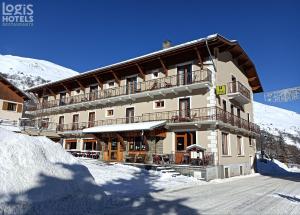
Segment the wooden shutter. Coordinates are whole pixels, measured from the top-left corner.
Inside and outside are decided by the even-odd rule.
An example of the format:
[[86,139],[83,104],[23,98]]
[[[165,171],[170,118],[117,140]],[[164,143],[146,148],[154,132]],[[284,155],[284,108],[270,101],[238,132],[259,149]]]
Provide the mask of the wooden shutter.
[[22,112],[22,104],[17,104],[17,111],[18,113]]
[[3,110],[7,110],[8,108],[8,102],[3,101],[3,105],[2,108]]

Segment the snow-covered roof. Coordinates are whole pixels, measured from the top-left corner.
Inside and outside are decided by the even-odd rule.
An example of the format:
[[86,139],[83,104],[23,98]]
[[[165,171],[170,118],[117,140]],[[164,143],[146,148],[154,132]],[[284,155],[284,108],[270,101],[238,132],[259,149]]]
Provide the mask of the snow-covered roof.
[[188,151],[195,149],[198,150],[203,150],[201,151],[207,150],[205,148],[195,144],[193,144],[189,146],[185,149]]
[[[84,72],[80,73],[79,75],[75,75],[68,78],[57,81],[50,82],[32,87],[27,89],[28,91],[48,85],[63,81],[71,78],[75,78],[91,73],[101,70],[109,69],[109,68],[117,66],[139,60],[159,54],[161,54],[178,49],[184,47],[208,40],[210,40],[215,38],[219,35],[217,34],[213,34],[206,37],[207,38],[202,38],[194,40],[168,48],[153,52],[137,57],[133,58],[123,61],[105,66],[91,70]],[[235,42],[235,40],[231,40],[231,42]]]
[[160,127],[166,124],[166,121],[154,121],[150,122],[132,123],[127,124],[123,124],[107,125],[100,126],[89,128],[83,129],[83,133],[101,133],[110,132],[127,131],[146,130],[152,130],[155,128]]
[[91,76],[98,75],[98,73],[107,72],[111,70],[119,69],[124,66],[131,64],[139,63],[143,63],[143,61],[147,61],[149,59],[159,58],[163,56],[178,50],[186,49],[195,47],[199,44],[205,44],[206,41],[211,42],[211,45],[217,43],[216,40],[218,40],[225,44],[229,46],[236,46],[239,52],[243,54],[250,66],[249,66],[254,74],[251,76],[256,76],[255,82],[257,82],[254,87],[253,92],[262,92],[263,90],[258,77],[254,64],[245,52],[241,47],[236,40],[230,40],[224,37],[219,34],[213,34],[206,37],[194,40],[168,48],[157,51],[137,57],[133,58],[113,64],[112,64],[91,70],[81,73],[78,75],[72,76],[68,78],[62,79],[58,81],[55,81],[33,87],[26,90],[31,92],[43,90],[41,89],[46,86],[51,86],[58,85],[63,82],[67,82],[76,79],[85,78]]
[[25,99],[28,100],[30,99],[26,93],[22,90],[20,89],[8,80],[2,75],[0,73],[0,81],[5,83],[5,84],[10,86],[12,90]]

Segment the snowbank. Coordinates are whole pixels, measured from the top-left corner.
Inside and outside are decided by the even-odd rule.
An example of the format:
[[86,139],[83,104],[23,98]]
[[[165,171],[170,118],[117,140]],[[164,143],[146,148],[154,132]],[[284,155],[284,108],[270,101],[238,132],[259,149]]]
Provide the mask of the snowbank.
[[17,134],[7,130],[0,128],[0,202],[16,202],[23,201],[28,202],[51,200],[78,193],[81,189],[85,189],[87,181],[93,184],[93,178],[85,167],[79,164],[76,159],[64,150],[59,144],[52,141],[45,137],[34,137],[22,134]]

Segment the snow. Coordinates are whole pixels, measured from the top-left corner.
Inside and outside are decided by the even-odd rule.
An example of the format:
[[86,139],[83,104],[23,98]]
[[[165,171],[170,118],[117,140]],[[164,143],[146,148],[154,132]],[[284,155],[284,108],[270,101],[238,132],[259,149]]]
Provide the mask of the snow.
[[[77,160],[63,149],[61,145],[52,141],[45,137],[33,137],[23,134],[19,134],[0,128],[0,203],[11,201],[29,201],[34,202],[60,198],[74,194],[85,188],[83,180],[71,180],[74,176],[74,171],[68,167],[72,166],[77,168],[77,177],[81,179],[83,178],[88,181],[93,181],[93,178],[85,168],[78,164]],[[70,183],[62,189],[60,180],[70,180]],[[37,190],[37,188],[44,185],[45,186]],[[18,196],[14,200],[13,196]]]
[[127,124],[120,124],[106,125],[89,128],[83,129],[83,133],[95,133],[108,132],[125,131],[144,130],[151,130],[154,128],[164,125],[167,122],[165,121],[152,121],[150,122],[133,123]]
[[72,76],[79,74],[72,70],[53,63],[48,61],[35,59],[16,56],[8,55],[0,55],[0,66],[1,70],[0,72],[10,76],[6,78],[13,83],[18,87],[22,89],[29,88],[28,83],[24,82],[27,78],[29,78],[35,81],[34,85],[43,83],[40,81],[35,79],[39,77],[46,81],[55,81]]
[[[279,135],[279,132],[282,132],[290,134],[296,137],[300,137],[300,114],[295,112],[276,107],[268,105],[263,104],[258,102],[253,102],[254,116],[254,122],[258,124],[265,130],[269,132],[274,135]],[[292,145],[296,145],[300,149],[300,142],[296,142],[289,138],[288,136],[284,135],[284,139],[286,143]]]

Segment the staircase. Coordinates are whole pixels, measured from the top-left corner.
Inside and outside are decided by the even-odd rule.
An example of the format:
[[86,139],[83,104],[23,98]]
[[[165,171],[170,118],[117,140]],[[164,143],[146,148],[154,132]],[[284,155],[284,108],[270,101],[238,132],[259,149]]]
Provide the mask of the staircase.
[[181,175],[181,174],[171,167],[169,166],[157,166],[156,169],[156,171],[166,174],[171,174],[172,177],[175,177]]

